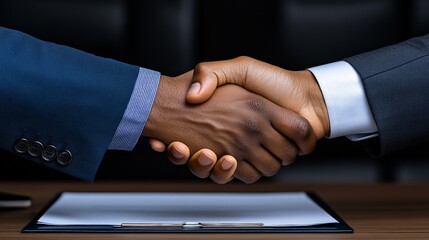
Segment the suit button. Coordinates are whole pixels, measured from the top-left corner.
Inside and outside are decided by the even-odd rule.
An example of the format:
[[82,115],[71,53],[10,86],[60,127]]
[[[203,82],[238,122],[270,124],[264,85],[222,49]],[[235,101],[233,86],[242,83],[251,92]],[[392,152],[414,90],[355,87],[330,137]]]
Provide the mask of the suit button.
[[43,145],[42,143],[38,141],[34,141],[29,145],[28,150],[29,155],[35,157],[40,156],[43,150]]
[[26,138],[22,138],[18,140],[17,140],[14,146],[15,152],[19,153],[21,154],[26,152],[30,144],[30,143]]
[[57,155],[57,151],[56,147],[52,145],[49,145],[45,147],[42,152],[42,156],[43,160],[47,161],[51,161],[55,159]]
[[72,155],[70,151],[68,150],[62,150],[58,155],[57,159],[57,163],[60,165],[65,166],[70,164],[72,160]]

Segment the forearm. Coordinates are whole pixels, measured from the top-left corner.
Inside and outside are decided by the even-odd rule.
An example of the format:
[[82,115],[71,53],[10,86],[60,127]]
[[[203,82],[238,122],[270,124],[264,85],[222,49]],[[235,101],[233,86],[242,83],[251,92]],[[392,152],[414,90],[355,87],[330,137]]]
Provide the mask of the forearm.
[[140,138],[150,113],[155,97],[157,91],[160,78],[160,73],[158,72],[142,68],[141,67],[130,99],[122,119],[119,124],[111,143],[108,149],[123,150],[132,150]]
[[130,98],[138,73],[138,67],[99,57],[71,48],[38,40],[25,34],[10,29],[0,28],[0,114],[2,121],[0,128],[0,147],[13,153],[15,142],[19,139],[24,137],[31,142],[38,141],[45,146],[50,145],[55,146],[58,151],[69,150],[72,155],[72,161],[64,167],[55,161],[47,162],[39,156],[31,156],[27,153],[21,153],[20,156],[86,180],[92,180],[107,148],[110,144]]
[[425,142],[427,142],[429,134],[429,113],[429,69],[429,34],[421,37],[408,40],[401,43],[351,57],[346,59],[356,70],[362,79],[367,98],[379,130],[380,141],[380,145],[373,149],[373,154],[383,154],[395,150]]
[[377,131],[377,127],[374,121],[363,87],[362,82],[359,76],[352,66],[344,61],[340,61],[315,67],[309,69],[314,75],[318,82],[326,104],[329,117],[330,126],[330,130],[326,137],[333,138],[343,136],[348,136],[353,139],[363,136],[368,137],[373,136]]

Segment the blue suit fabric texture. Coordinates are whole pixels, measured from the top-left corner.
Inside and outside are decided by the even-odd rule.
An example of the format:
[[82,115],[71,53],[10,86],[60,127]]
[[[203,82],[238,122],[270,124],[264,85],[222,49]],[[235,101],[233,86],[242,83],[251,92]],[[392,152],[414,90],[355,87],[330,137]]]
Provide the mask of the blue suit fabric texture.
[[[100,57],[68,47],[39,40],[21,32],[0,27],[0,148],[16,153],[17,143],[20,139],[28,140],[28,152],[19,153],[23,157],[50,167],[83,180],[92,181],[96,174],[97,170],[121,120],[133,90],[138,73],[139,67]],[[47,161],[43,159],[42,153],[47,156],[56,158]],[[18,148],[26,145],[22,141]],[[46,146],[55,147],[50,149]]]

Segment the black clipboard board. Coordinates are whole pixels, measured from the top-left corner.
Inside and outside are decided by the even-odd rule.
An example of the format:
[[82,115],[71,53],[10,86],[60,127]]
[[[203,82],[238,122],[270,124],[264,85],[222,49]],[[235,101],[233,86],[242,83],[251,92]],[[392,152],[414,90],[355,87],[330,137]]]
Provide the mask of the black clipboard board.
[[274,227],[226,227],[204,228],[197,225],[190,227],[176,227],[166,226],[162,227],[158,226],[148,227],[147,226],[143,227],[116,227],[109,225],[48,225],[38,224],[38,221],[43,215],[58,199],[62,193],[57,194],[49,204],[21,230],[24,233],[353,233],[353,229],[321,199],[314,193],[305,192],[310,198],[324,210],[339,222],[338,223],[324,224],[310,226]]

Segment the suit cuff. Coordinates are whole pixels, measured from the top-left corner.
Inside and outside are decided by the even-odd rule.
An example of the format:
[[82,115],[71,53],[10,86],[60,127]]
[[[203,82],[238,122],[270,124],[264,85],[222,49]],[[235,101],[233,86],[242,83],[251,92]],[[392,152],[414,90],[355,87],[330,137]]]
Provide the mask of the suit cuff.
[[139,72],[133,91],[126,109],[117,129],[110,145],[108,149],[115,150],[127,150],[129,151],[133,149],[137,143],[140,137],[150,113],[156,94],[160,78],[160,73],[158,72],[143,68],[139,68]]
[[378,130],[373,117],[367,100],[362,82],[356,70],[348,63],[344,61],[340,61],[307,69],[313,73],[317,80],[321,89],[327,108],[330,124],[330,133],[328,138],[333,138],[342,136],[346,136],[353,141],[362,140],[377,136]]

